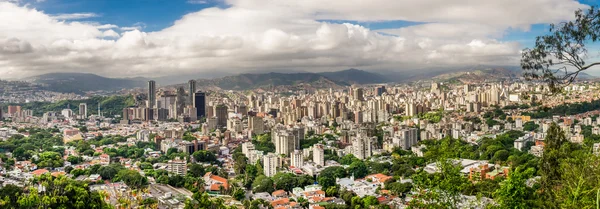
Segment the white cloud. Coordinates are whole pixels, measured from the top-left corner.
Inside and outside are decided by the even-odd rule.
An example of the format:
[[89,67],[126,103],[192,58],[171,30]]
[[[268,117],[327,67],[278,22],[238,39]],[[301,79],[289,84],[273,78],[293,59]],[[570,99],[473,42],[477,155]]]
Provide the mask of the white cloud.
[[[527,29],[531,24],[555,22],[572,18],[574,10],[586,6],[570,0],[517,0],[494,1],[489,0],[471,1],[424,0],[420,1],[398,0],[330,0],[326,2],[314,0],[228,0],[229,8],[209,8],[185,15],[171,26],[156,32],[143,32],[145,24],[139,23],[126,27],[109,24],[79,22],[72,18],[59,19],[32,8],[22,7],[12,3],[0,2],[0,35],[0,74],[17,77],[56,71],[89,72],[113,76],[154,76],[170,73],[200,73],[226,69],[233,73],[254,70],[274,70],[297,69],[313,71],[342,69],[352,67],[364,69],[405,69],[442,66],[446,67],[485,64],[517,64],[522,46],[515,42],[500,41],[508,29]],[[396,20],[418,21],[427,23],[408,27],[373,31],[363,26],[352,24],[322,23],[318,19],[373,21]]]
[[96,24],[96,28],[99,29],[111,29],[118,28],[118,26],[117,25],[109,24],[104,24],[102,25]]
[[120,37],[120,35],[116,32],[113,30],[107,30],[103,32],[103,37],[112,37],[110,38]]
[[146,26],[146,24],[144,23],[138,22],[129,27],[122,27],[120,28],[122,31],[126,31],[143,30]]
[[205,4],[209,2],[205,0],[204,0],[187,0],[187,3],[192,4]]
[[94,17],[98,17],[100,15],[93,13],[70,13],[66,14],[60,14],[54,15],[51,17],[57,20],[71,20],[82,19],[86,19]]

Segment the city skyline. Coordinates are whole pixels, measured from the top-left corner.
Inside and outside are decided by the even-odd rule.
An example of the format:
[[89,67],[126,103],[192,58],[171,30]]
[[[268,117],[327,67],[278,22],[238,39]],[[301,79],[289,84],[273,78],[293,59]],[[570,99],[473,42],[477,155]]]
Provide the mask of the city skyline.
[[[145,76],[149,77],[182,74],[210,74],[216,71],[231,74],[250,72],[267,72],[330,71],[354,68],[375,71],[387,70],[404,71],[455,68],[483,65],[518,66],[521,49],[532,46],[536,36],[545,34],[550,24],[574,19],[574,10],[590,8],[596,1],[573,1],[551,0],[527,2],[468,2],[426,1],[415,3],[399,1],[353,2],[331,2],[327,5],[313,1],[299,2],[289,1],[265,2],[256,0],[198,1],[170,1],[166,3],[134,1],[119,3],[115,1],[20,0],[0,2],[0,18],[5,19],[0,36],[4,65],[0,70],[5,78],[19,78],[51,72],[86,72],[111,77]],[[597,70],[591,68],[588,73],[597,74]],[[587,59],[597,59],[593,54]]]

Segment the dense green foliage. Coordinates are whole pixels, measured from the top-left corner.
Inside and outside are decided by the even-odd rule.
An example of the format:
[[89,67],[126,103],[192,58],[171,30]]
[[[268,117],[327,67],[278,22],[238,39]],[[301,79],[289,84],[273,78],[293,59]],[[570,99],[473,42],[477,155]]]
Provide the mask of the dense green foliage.
[[271,140],[271,135],[270,133],[266,133],[266,134],[255,136],[253,136],[252,143],[253,144],[255,145],[255,149],[267,153],[271,152],[275,152],[275,146]]
[[49,102],[35,102],[19,104],[11,104],[14,105],[20,105],[23,109],[32,110],[34,115],[39,116],[43,115],[43,113],[52,111],[59,112],[64,109],[68,107],[75,112],[79,112],[79,103],[86,103],[88,108],[88,115],[97,114],[98,104],[100,104],[101,110],[103,115],[111,117],[114,115],[121,115],[123,108],[133,106],[136,104],[135,98],[131,95],[123,95],[125,96],[116,95],[114,96],[95,96],[88,99],[82,100],[65,100],[53,103]]
[[600,100],[594,100],[590,102],[573,103],[569,104],[565,103],[551,108],[547,107],[539,107],[536,111],[532,112],[526,112],[522,114],[524,115],[530,116],[533,118],[548,118],[556,115],[559,116],[563,116],[579,114],[591,111],[600,109]]
[[100,193],[91,191],[86,183],[72,180],[65,176],[54,177],[48,174],[36,178],[35,181],[45,186],[45,190],[38,190],[38,187],[29,187],[29,193],[21,195],[23,190],[13,186],[5,187],[0,190],[0,194],[2,194],[2,200],[0,200],[0,207],[3,208],[61,208],[91,208],[96,209],[113,208],[105,202],[103,197]]
[[539,127],[539,125],[534,123],[533,121],[529,121],[523,124],[523,130],[526,131],[533,131],[538,129]]
[[184,209],[237,209],[237,207],[233,206],[227,206],[225,205],[223,200],[219,198],[210,198],[208,194],[204,192],[197,192],[192,195],[192,199],[186,199]]
[[432,123],[436,123],[440,122],[443,116],[443,110],[439,110],[441,111],[423,113],[419,114],[418,117],[420,119],[422,119],[430,121]]

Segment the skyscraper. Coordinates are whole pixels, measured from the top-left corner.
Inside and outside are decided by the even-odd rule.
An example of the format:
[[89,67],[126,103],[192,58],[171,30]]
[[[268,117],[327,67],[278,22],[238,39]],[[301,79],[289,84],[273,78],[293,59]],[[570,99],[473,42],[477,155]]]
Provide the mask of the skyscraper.
[[151,80],[148,83],[148,108],[153,108],[155,107],[156,97],[156,86],[155,81]]
[[355,88],[352,95],[354,100],[363,101],[363,89],[361,88]]
[[386,93],[386,89],[385,86],[378,86],[380,87],[376,87],[376,90],[377,96],[381,96],[385,91]]
[[[223,104],[218,104],[220,105],[215,106],[215,115],[217,118],[217,128],[221,128],[227,125],[227,124],[228,107],[227,106]],[[197,111],[200,112],[200,110]]]
[[[198,119],[207,117],[206,116],[206,96],[204,92],[198,92],[194,93],[193,105],[196,109],[197,113],[196,114]],[[194,85],[195,87],[195,83],[194,81]],[[224,111],[227,112],[227,110]],[[227,115],[227,113],[224,114]]]
[[248,119],[248,126],[249,130],[252,130],[252,134],[263,134],[264,130],[264,123],[262,118],[255,116],[249,116]]
[[196,81],[194,80],[189,80],[188,83],[189,90],[188,94],[188,98],[189,104],[190,105],[194,104],[194,99],[196,91]]
[[352,140],[352,148],[354,156],[362,160],[366,159],[372,155],[372,149],[371,145],[373,141],[374,140],[370,137],[360,135],[355,137]]
[[86,119],[87,117],[87,104],[85,103],[80,103],[79,106],[79,115],[80,119]]

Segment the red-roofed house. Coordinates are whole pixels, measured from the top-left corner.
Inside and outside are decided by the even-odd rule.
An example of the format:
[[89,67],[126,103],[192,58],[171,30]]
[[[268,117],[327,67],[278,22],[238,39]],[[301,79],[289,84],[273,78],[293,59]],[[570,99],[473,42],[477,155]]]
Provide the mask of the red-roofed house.
[[287,197],[287,192],[283,190],[276,190],[278,191],[274,191],[272,194],[273,197],[276,198],[282,198]]
[[52,172],[51,175],[55,177],[62,176],[60,175],[65,175],[66,173],[62,171],[58,172]]
[[289,204],[290,203],[289,198],[280,198],[282,199],[278,199],[271,202],[271,205],[275,208],[282,206],[285,206]]
[[223,186],[226,190],[228,187],[228,180],[222,177],[215,175],[212,174],[212,172],[208,172],[203,176],[206,185],[206,189],[210,190],[211,191],[219,191],[221,186]]
[[106,165],[110,164],[110,156],[107,154],[102,154],[98,157],[100,158],[100,164]]
[[393,177],[385,175],[384,174],[378,173],[379,174],[374,174],[366,176],[365,179],[369,179],[374,183],[381,184],[382,188],[384,183],[384,182],[389,179],[392,179]]
[[49,172],[47,169],[39,169],[37,170],[36,170],[32,172],[30,173],[35,176],[39,176]]

